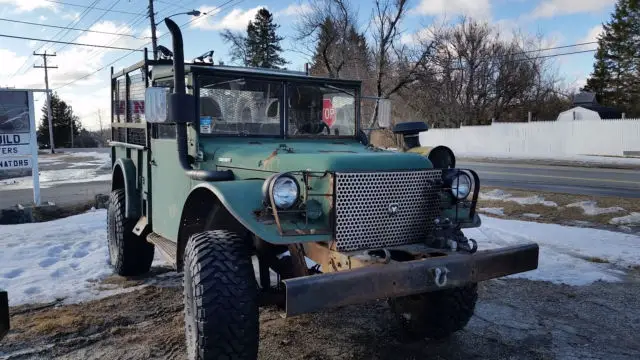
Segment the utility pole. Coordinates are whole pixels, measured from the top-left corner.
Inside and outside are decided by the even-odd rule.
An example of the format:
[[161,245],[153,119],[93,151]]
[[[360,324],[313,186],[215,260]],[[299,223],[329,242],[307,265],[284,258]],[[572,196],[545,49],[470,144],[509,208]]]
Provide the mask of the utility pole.
[[150,20],[151,30],[152,45],[153,53],[153,59],[157,61],[157,44],[156,27],[153,0],[149,0],[148,11],[148,15]]
[[43,58],[44,65],[40,66],[34,65],[34,68],[44,68],[45,76],[45,80],[47,103],[47,113],[49,129],[50,145],[51,154],[55,153],[54,146],[54,141],[52,119],[51,98],[51,94],[49,90],[48,75],[48,69],[57,69],[57,66],[48,66],[47,61],[47,57],[55,57],[57,54],[47,54],[46,51],[43,53],[38,53],[34,52],[33,55],[38,56],[42,56]]

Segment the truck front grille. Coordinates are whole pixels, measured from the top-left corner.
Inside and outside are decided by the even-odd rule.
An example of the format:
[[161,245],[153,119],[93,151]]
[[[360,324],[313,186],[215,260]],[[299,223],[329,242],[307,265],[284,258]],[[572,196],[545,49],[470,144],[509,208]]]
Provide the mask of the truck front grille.
[[341,251],[350,251],[362,249],[374,249],[419,242],[426,240],[434,225],[434,220],[440,213],[441,170],[423,170],[419,171],[385,172],[335,173],[336,184],[335,221],[336,230],[335,235],[337,249]]

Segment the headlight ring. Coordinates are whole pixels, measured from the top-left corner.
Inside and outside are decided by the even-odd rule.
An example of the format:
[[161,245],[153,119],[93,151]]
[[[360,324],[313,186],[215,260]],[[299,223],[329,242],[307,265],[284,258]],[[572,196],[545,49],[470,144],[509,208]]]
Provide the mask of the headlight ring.
[[470,176],[464,172],[459,172],[453,176],[450,183],[451,193],[457,200],[463,200],[467,198],[471,192],[472,187],[473,183]]
[[292,208],[298,201],[300,194],[300,189],[297,181],[292,176],[285,173],[282,173],[268,178],[265,183],[268,190],[262,195],[265,195],[265,201],[269,204],[271,204],[271,199],[276,207],[281,210],[286,210]]

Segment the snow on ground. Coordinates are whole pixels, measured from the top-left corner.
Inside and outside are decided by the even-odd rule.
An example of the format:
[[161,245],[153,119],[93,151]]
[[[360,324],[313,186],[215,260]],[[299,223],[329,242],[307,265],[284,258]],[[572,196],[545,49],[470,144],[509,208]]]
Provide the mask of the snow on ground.
[[632,213],[626,216],[621,217],[617,217],[610,220],[609,223],[613,225],[640,225],[640,213],[636,212],[632,212]]
[[[44,223],[0,225],[0,287],[8,290],[11,305],[52,301],[63,297],[67,303],[84,301],[126,291],[134,291],[137,287],[122,289],[97,289],[96,282],[112,273],[108,261],[105,218],[106,210],[96,210],[79,215]],[[493,218],[482,216],[482,228],[464,230],[466,235],[477,240],[480,250],[531,242],[537,242],[541,248],[538,270],[513,276],[535,280],[542,280],[573,285],[585,285],[598,280],[609,281],[618,281],[625,275],[624,267],[640,265],[640,236],[600,230]],[[156,260],[155,264],[161,264],[163,260]],[[158,276],[174,276],[170,273]]]
[[487,249],[532,242],[538,243],[541,247],[539,262],[539,267],[536,271],[513,275],[516,277],[576,285],[585,285],[599,280],[606,281],[618,281],[624,274],[623,268],[640,265],[640,236],[596,229],[572,227],[558,225],[492,218],[482,216],[482,227],[463,230],[467,236],[476,240],[480,249]]
[[532,213],[525,213],[521,215],[524,217],[536,219],[541,217],[541,215],[540,214]]
[[112,273],[107,264],[108,254],[106,240],[106,210],[97,210],[83,214],[48,222],[16,225],[0,225],[0,288],[8,289],[11,306],[27,303],[47,302],[62,298],[69,302],[79,302],[97,296],[97,290],[93,290],[89,280],[95,280]]
[[592,200],[590,201],[582,201],[566,205],[566,207],[577,207],[582,208],[585,215],[589,215],[593,216],[597,215],[615,213],[620,212],[624,212],[625,209],[617,206],[605,208],[598,207],[597,202]]
[[550,201],[545,200],[544,197],[538,195],[527,197],[513,197],[511,194],[499,189],[495,189],[488,192],[480,193],[480,200],[506,201],[510,201],[518,203],[522,205],[534,205],[539,204],[550,207],[558,207],[557,203]]
[[456,157],[463,159],[491,159],[514,160],[537,160],[548,161],[553,163],[566,162],[581,163],[587,165],[631,165],[640,166],[640,158],[630,157],[597,156],[595,155],[548,155],[520,154],[503,153],[481,152],[456,152]]
[[500,216],[505,216],[504,212],[504,208],[496,208],[490,207],[487,207],[483,208],[479,208],[479,211],[485,213]]

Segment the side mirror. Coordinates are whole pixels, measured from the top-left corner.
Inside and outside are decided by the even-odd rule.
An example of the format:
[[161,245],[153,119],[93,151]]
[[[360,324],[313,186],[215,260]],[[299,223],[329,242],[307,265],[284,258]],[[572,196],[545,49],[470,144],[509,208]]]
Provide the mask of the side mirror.
[[396,124],[393,129],[394,134],[401,134],[403,137],[406,150],[416,147],[420,146],[419,139],[419,133],[428,130],[427,124],[423,122],[405,122]]
[[378,99],[378,118],[377,116],[378,122],[378,126],[381,128],[389,128],[391,125],[391,99]]
[[169,93],[167,88],[153,87],[145,89],[145,101],[144,105],[145,121],[153,123],[159,123],[166,122],[168,117],[168,97]]

